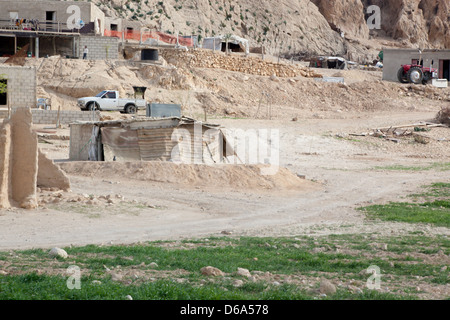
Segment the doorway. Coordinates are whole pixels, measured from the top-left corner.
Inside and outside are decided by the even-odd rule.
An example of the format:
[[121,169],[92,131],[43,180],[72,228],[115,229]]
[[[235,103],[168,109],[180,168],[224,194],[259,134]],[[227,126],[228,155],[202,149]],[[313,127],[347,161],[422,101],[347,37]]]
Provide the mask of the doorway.
[[442,79],[447,79],[447,81],[450,81],[450,60],[440,60],[439,67],[439,78]]
[[7,84],[7,80],[5,79],[0,79],[0,106],[4,106],[8,104],[7,91],[6,93]]

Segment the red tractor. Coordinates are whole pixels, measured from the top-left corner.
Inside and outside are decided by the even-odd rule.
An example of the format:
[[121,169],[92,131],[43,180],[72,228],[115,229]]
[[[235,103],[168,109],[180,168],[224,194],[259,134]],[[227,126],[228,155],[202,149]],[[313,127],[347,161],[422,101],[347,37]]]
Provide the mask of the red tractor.
[[398,80],[402,83],[411,83],[418,84],[422,83],[425,84],[436,76],[433,75],[437,72],[437,69],[425,67],[415,64],[409,65],[402,65],[398,72],[397,77],[398,75]]
[[430,80],[437,77],[437,69],[432,68],[434,61],[431,62],[431,66],[428,68],[423,66],[422,52],[419,48],[419,64],[402,65],[398,71],[397,75],[399,82],[403,83],[426,84]]

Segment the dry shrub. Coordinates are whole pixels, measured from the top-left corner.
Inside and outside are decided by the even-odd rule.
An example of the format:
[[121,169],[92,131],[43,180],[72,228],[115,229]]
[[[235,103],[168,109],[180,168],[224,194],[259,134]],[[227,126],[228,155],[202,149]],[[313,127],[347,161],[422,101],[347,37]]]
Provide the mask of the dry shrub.
[[450,125],[450,107],[444,107],[437,113],[436,117],[436,121],[442,124],[445,124]]

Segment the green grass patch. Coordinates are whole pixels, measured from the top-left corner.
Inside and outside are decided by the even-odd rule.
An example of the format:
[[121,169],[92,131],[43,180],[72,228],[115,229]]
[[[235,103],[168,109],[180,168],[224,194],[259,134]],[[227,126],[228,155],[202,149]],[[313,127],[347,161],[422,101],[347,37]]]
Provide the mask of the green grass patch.
[[367,217],[373,219],[378,219],[386,221],[393,221],[413,223],[423,223],[443,227],[450,227],[450,183],[435,183],[424,187],[425,192],[411,195],[415,202],[423,201],[420,203],[394,202],[382,205],[374,205],[358,208],[366,213]]
[[428,165],[422,166],[409,166],[399,165],[381,166],[377,166],[373,168],[376,170],[383,170],[402,171],[426,171],[430,170],[443,171],[449,171],[450,169],[450,162],[444,162],[446,163],[438,162],[437,163],[433,163]]
[[[404,290],[402,294],[367,289],[365,285],[369,275],[365,270],[372,265],[378,266],[382,274],[383,287],[389,286],[389,279],[406,279],[407,286],[418,277],[432,286],[449,284],[448,271],[442,271],[443,259],[428,264],[440,250],[447,256],[450,252],[450,240],[444,236],[426,236],[422,234],[411,233],[410,235],[384,237],[367,234],[350,235],[308,236],[273,238],[245,237],[238,238],[226,237],[177,241],[161,241],[132,245],[97,246],[93,245],[65,248],[69,255],[68,259],[53,259],[48,254],[48,250],[38,249],[8,252],[0,252],[0,269],[6,271],[6,275],[0,274],[0,299],[7,300],[37,299],[42,300],[51,299],[87,300],[91,299],[120,300],[130,294],[134,299],[207,300],[284,300],[331,299],[378,300],[389,299],[418,299]],[[333,295],[322,297],[317,292],[319,281],[323,277],[342,284]],[[81,273],[81,290],[67,288],[67,281],[71,274],[65,271],[72,265],[79,266]],[[206,266],[213,266],[223,271],[225,276],[214,277],[202,275],[200,269]],[[255,278],[251,280],[236,274],[238,268],[247,268]],[[121,280],[113,281],[111,272],[122,274]],[[360,288],[359,293],[348,289],[346,283]],[[380,249],[374,242],[387,244],[387,249]],[[237,280],[244,282],[239,286],[234,285]],[[429,255],[430,259],[424,259],[423,255]],[[158,266],[152,266],[151,262],[156,262]],[[422,255],[414,256],[419,251]]]
[[412,223],[421,223],[430,224],[437,226],[450,227],[450,208],[448,207],[449,201],[437,201],[430,203],[419,204],[403,203],[391,203],[384,205],[374,205],[360,209],[364,211],[369,218],[379,219],[386,221],[392,221]]

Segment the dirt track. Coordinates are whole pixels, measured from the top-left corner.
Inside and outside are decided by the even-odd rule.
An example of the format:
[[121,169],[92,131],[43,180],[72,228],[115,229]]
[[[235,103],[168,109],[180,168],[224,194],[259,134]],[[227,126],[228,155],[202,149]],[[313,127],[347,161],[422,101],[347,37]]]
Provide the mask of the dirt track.
[[[72,193],[62,193],[60,200],[42,205],[40,209],[31,211],[18,209],[0,212],[0,250],[10,249],[92,244],[125,243],[152,240],[203,236],[220,236],[222,231],[228,231],[235,235],[270,236],[304,234],[378,232],[399,234],[413,229],[448,234],[448,230],[403,224],[368,222],[356,208],[367,204],[401,200],[408,194],[419,190],[422,185],[440,181],[449,181],[448,171],[432,170],[389,170],[377,168],[398,165],[426,167],[430,164],[447,162],[450,157],[450,130],[446,128],[435,128],[426,134],[433,138],[429,144],[420,144],[405,140],[397,143],[372,137],[352,137],[345,134],[366,131],[370,128],[430,120],[437,112],[426,112],[373,114],[349,115],[347,119],[301,119],[295,122],[281,121],[213,119],[229,128],[278,128],[280,132],[280,165],[294,173],[306,176],[305,187],[291,190],[222,187],[216,180],[216,185],[191,186],[187,183],[168,183],[132,180],[118,173],[105,176],[71,175]],[[67,141],[55,140],[52,145],[38,144],[49,156],[58,161],[68,159]],[[59,192],[42,190],[39,199],[51,199],[57,197]],[[96,200],[87,205],[84,196],[93,195]],[[109,194],[114,199],[110,205],[103,201]]]

